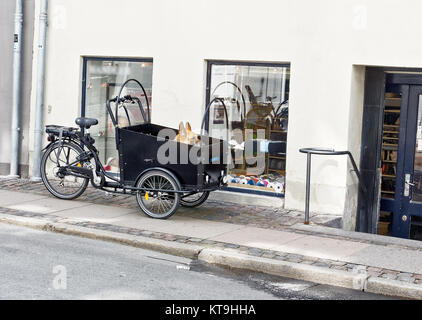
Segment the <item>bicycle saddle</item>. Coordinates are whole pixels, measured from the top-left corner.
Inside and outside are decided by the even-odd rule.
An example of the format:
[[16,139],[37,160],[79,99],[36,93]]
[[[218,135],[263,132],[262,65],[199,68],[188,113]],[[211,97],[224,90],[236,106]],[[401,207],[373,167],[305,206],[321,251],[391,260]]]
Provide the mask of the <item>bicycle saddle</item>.
[[96,125],[98,124],[98,120],[93,118],[78,117],[77,119],[76,117],[75,123],[82,128],[89,129],[92,125]]

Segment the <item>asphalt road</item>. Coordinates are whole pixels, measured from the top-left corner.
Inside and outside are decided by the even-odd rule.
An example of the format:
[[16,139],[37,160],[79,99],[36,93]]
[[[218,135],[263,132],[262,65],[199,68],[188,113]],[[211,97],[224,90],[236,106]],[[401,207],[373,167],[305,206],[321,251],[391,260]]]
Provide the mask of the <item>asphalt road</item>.
[[183,258],[113,243],[40,231],[0,223],[0,299],[173,299],[266,299],[382,299],[386,297],[342,288],[322,285],[301,281],[242,271],[231,271]]

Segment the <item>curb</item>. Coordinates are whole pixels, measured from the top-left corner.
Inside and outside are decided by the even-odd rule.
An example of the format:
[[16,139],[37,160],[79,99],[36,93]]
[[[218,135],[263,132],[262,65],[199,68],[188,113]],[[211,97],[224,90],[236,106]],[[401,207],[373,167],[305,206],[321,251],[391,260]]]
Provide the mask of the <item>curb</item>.
[[227,250],[211,249],[203,249],[199,254],[198,259],[205,262],[234,268],[245,269],[299,280],[310,281],[316,283],[342,287],[351,289],[364,291],[370,293],[413,299],[422,299],[422,286],[411,283],[407,283],[400,281],[369,276],[367,273],[359,273],[353,274],[349,272],[324,268],[310,265],[305,265],[284,261],[251,256]]
[[370,277],[366,283],[364,291],[373,293],[386,295],[403,297],[411,299],[422,299],[422,286],[411,283],[408,283],[400,281],[382,278]]
[[66,234],[69,235],[79,236],[99,240],[111,241],[136,247],[184,257],[192,259],[196,259],[202,247],[193,245],[151,238],[135,235],[122,234],[110,231],[102,230],[94,230],[90,228],[69,225],[61,223],[53,223],[51,224],[47,224],[43,230]]
[[227,266],[234,268],[244,269],[261,272],[274,275],[301,280],[309,281],[321,284],[325,284],[363,291],[368,276],[365,274],[353,274],[346,271],[331,269],[279,260],[275,260],[266,258],[252,256],[226,250],[212,249],[203,249],[197,259],[209,263]]
[[212,264],[220,265],[232,268],[242,269],[322,284],[336,286],[378,294],[415,299],[422,299],[422,285],[418,285],[395,280],[373,277],[365,273],[353,273],[345,271],[285,261],[247,255],[233,249],[225,249],[209,248],[201,246],[145,237],[136,235],[124,234],[110,231],[94,229],[57,222],[45,221],[35,218],[1,214],[0,222],[27,227],[35,229],[94,239],[114,242],[174,255],[194,259]]
[[204,247],[187,244],[145,237],[136,235],[124,234],[103,230],[94,229],[55,222],[43,222],[33,218],[12,216],[8,215],[4,215],[0,217],[0,222],[28,227],[34,229],[59,233],[70,235],[79,236],[92,239],[108,241],[129,245],[135,247],[146,249],[193,259],[197,259],[199,253]]

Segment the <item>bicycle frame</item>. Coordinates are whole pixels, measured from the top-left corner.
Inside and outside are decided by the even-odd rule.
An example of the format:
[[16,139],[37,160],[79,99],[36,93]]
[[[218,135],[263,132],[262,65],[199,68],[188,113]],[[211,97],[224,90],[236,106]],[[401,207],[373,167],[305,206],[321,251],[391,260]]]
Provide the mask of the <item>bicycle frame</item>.
[[[109,175],[105,170],[99,158],[97,150],[94,145],[95,141],[87,132],[84,136],[79,130],[71,136],[53,140],[45,149],[58,141],[59,141],[60,145],[57,157],[58,158],[63,149],[63,142],[72,142],[79,146],[84,152],[73,162],[65,166],[60,166],[61,171],[73,176],[77,177],[90,179],[92,186],[98,189],[108,192],[123,194],[129,193],[133,194],[140,191],[145,192],[151,192],[183,193],[182,198],[187,197],[195,193],[184,190],[150,189],[152,188],[140,188],[124,185],[120,180]],[[95,179],[92,170],[84,167],[78,166],[81,162],[92,160],[90,159],[94,159],[96,166],[96,172],[100,174],[101,182],[98,186],[94,181]],[[106,181],[105,178],[115,181],[114,182]],[[115,190],[110,190],[105,188],[112,188]],[[122,191],[118,191],[118,189],[122,189]]]

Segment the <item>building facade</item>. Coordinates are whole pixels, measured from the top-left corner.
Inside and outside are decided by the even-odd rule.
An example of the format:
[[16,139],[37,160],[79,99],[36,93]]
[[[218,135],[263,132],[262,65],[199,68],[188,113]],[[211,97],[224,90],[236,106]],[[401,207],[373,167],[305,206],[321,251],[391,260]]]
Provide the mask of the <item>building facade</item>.
[[[379,221],[388,223],[394,235],[409,237],[412,223],[417,224],[420,209],[412,204],[419,186],[413,187],[406,197],[409,183],[416,184],[417,170],[411,167],[417,162],[419,128],[417,112],[418,104],[408,99],[416,99],[422,65],[422,44],[417,41],[421,5],[413,1],[350,0],[292,1],[220,1],[159,0],[155,1],[113,0],[49,0],[44,115],[44,124],[73,125],[75,118],[82,115],[99,118],[100,124],[94,131],[105,163],[113,171],[113,161],[116,156],[111,145],[113,134],[105,109],[105,100],[116,92],[118,85],[130,76],[139,79],[144,85],[151,102],[152,122],[176,128],[180,121],[189,121],[194,131],[199,131],[206,104],[214,97],[223,97],[230,107],[229,121],[232,129],[239,129],[230,136],[238,142],[248,140],[245,127],[251,130],[252,139],[257,139],[254,130],[263,129],[260,140],[278,145],[275,153],[264,142],[261,168],[254,171],[255,166],[239,160],[230,172],[230,189],[283,197],[285,208],[303,211],[305,205],[306,155],[299,152],[299,148],[312,147],[350,151],[359,166],[367,192],[359,194],[359,182],[348,158],[343,156],[313,156],[310,199],[312,211],[342,216],[344,229],[378,233]],[[36,83],[32,81],[29,130],[29,166],[33,157],[35,94]],[[224,118],[218,105],[213,107],[208,123],[210,131],[224,127]],[[38,20],[34,21],[34,52],[36,52]],[[415,116],[404,123],[408,111]],[[39,12],[39,1],[35,1],[35,12]],[[39,58],[34,54],[33,67]],[[387,117],[389,113],[401,117]]]

